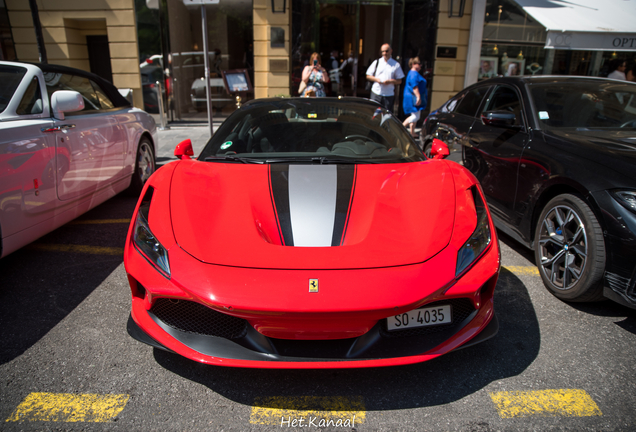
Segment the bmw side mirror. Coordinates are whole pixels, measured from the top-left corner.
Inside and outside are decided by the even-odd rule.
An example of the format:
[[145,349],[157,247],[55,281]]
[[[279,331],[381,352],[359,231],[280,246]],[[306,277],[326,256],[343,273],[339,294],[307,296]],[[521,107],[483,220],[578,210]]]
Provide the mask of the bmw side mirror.
[[481,117],[482,123],[485,125],[497,127],[516,127],[516,117],[514,113],[507,111],[489,111],[482,114]]
[[439,139],[435,138],[432,143],[432,148],[431,146],[430,154],[432,159],[442,159],[449,156],[450,152],[448,147],[446,143]]
[[182,160],[187,159],[191,159],[191,156],[194,156],[193,147],[190,139],[186,139],[178,144],[175,149],[174,154],[177,158]]

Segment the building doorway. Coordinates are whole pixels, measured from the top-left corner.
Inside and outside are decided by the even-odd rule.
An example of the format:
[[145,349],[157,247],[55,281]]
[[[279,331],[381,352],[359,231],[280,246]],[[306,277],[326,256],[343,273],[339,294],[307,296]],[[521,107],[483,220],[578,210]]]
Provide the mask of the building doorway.
[[104,79],[112,83],[113,79],[109,44],[107,35],[86,35],[86,41],[89,61],[90,71]]
[[[408,74],[408,62],[411,57],[418,56],[423,66],[422,73],[427,80],[430,94],[435,53],[439,0],[375,0],[371,2],[356,0],[292,0],[292,65],[291,88],[292,96],[297,96],[303,70],[313,52],[321,54],[323,66],[327,65],[332,50],[337,50],[339,63],[342,67],[340,76],[341,84],[337,92],[330,91],[330,96],[339,95],[369,97],[370,91],[365,89],[366,81],[366,72],[373,61],[380,57],[380,46],[384,43],[390,43],[393,49],[393,58],[400,63],[405,74]],[[396,93],[398,106],[401,107],[402,88],[397,88]]]
[[321,56],[323,66],[328,70],[332,51],[337,52],[337,59],[340,66],[338,86],[328,86],[328,96],[343,95],[369,97],[369,91],[365,89],[367,67],[380,56],[379,49],[382,44],[391,40],[391,17],[395,15],[391,0],[379,1],[372,4],[363,4],[359,1],[328,0],[319,2],[312,0],[293,0],[292,13],[292,39],[294,44],[292,52],[292,95],[297,96],[303,69],[313,52],[318,52]]

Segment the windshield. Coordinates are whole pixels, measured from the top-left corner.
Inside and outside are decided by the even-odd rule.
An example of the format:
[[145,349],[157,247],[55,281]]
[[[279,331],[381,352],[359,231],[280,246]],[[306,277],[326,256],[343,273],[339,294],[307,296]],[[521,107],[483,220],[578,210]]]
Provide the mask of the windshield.
[[233,161],[257,163],[295,162],[322,163],[389,163],[418,161],[426,159],[400,122],[391,114],[372,102],[361,100],[343,100],[328,98],[292,98],[251,103],[237,111],[225,121],[208,143],[201,154],[198,160],[219,161]]
[[27,72],[27,68],[3,65],[0,68],[0,113],[3,113],[13,96],[22,79]]
[[537,116],[542,129],[615,129],[620,128],[630,130],[636,129],[636,84],[599,80],[585,80],[587,81],[573,82],[531,83],[530,90],[533,98]]

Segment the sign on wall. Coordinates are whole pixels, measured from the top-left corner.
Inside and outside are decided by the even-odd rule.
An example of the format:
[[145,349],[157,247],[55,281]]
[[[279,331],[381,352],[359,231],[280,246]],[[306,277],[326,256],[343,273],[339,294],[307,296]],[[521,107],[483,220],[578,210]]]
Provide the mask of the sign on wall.
[[546,41],[545,48],[555,49],[584,50],[623,51],[636,51],[636,33],[618,33],[596,32],[572,32],[548,31]]
[[457,47],[448,47],[441,46],[437,47],[437,58],[453,58],[453,59],[457,57]]

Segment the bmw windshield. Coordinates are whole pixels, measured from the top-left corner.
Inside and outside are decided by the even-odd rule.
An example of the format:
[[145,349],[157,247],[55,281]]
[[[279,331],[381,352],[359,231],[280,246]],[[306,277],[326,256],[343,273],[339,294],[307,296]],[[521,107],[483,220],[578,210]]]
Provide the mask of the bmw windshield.
[[426,159],[406,130],[392,114],[372,102],[359,100],[322,98],[292,98],[288,99],[271,99],[249,103],[228,118],[210,140],[198,159],[215,162],[270,163],[284,162],[305,163],[388,163],[422,161]]
[[578,130],[621,129],[632,131],[636,129],[636,84],[626,83],[610,80],[589,80],[533,83],[529,86],[535,106],[535,112],[542,129],[571,129]]

